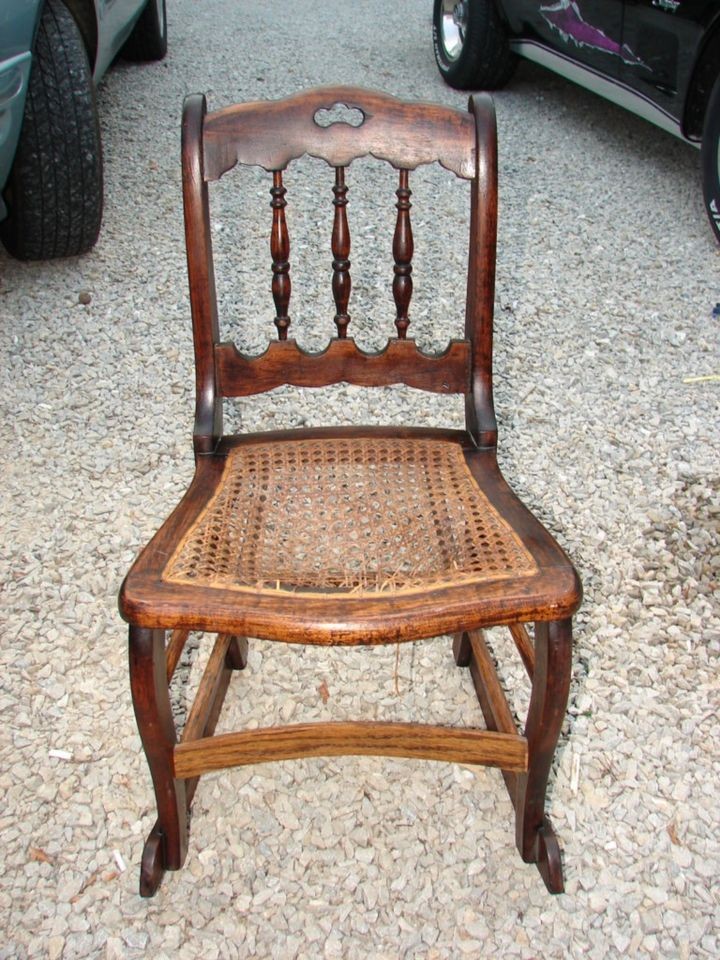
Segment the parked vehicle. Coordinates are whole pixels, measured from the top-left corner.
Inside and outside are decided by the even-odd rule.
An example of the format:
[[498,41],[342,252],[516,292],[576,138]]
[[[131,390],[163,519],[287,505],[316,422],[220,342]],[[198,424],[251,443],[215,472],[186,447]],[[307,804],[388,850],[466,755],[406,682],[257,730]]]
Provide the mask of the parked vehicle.
[[720,0],[462,0],[434,0],[433,36],[436,61],[445,81],[459,89],[498,89],[510,80],[519,56],[532,60],[628,109],[701,149],[701,162],[705,203],[716,238],[720,241]]
[[167,49],[165,0],[4,0],[0,5],[0,237],[11,255],[30,260],[77,255],[93,247],[101,224],[103,196],[102,154],[94,87],[119,53],[132,60],[161,60]]

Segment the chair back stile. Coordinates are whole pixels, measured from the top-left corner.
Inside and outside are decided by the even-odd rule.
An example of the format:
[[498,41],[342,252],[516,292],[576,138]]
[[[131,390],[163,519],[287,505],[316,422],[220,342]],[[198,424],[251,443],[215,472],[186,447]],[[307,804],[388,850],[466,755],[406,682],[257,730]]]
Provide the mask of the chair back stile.
[[470,390],[466,394],[466,429],[479,447],[495,447],[497,443],[497,424],[494,410],[492,372],[493,323],[494,311],[497,222],[497,144],[495,110],[489,97],[471,97],[469,107],[475,117],[477,169],[471,188],[470,238],[467,285],[465,335],[472,345]]
[[182,182],[186,246],[195,360],[196,392],[194,447],[196,456],[214,451],[223,431],[222,396],[218,394],[215,367],[215,348],[219,340],[219,330],[212,247],[208,190],[202,149],[203,127],[207,109],[205,95],[195,94],[187,97],[184,104],[182,123]]
[[[278,101],[244,104],[207,114],[204,96],[187,97],[183,119],[183,191],[196,365],[196,412],[194,437],[196,455],[213,451],[222,434],[222,398],[253,395],[281,385],[320,386],[341,382],[372,386],[402,383],[432,392],[465,394],[467,427],[478,446],[494,446],[496,433],[492,402],[492,329],[497,196],[493,186],[494,169],[486,171],[479,162],[475,112],[481,112],[483,124],[493,113],[491,101],[483,96],[471,99],[468,114],[446,107],[400,101],[392,97],[348,87],[328,87]],[[276,312],[277,337],[259,357],[245,357],[234,344],[220,341],[215,291],[207,186],[237,164],[261,166],[271,174],[270,285]],[[465,338],[451,340],[443,354],[426,354],[408,334],[414,247],[411,213],[410,173],[418,166],[436,161],[457,177],[471,181],[470,236]],[[368,155],[387,161],[398,170],[397,215],[392,244],[392,290],[396,312],[396,334],[378,354],[362,351],[348,334],[351,275],[346,169],[352,160]],[[335,335],[325,350],[315,355],[301,349],[290,334],[290,239],[285,217],[286,195],[283,172],[290,162],[305,154],[323,159],[335,169],[331,247]],[[344,120],[321,125],[317,118],[339,105],[362,118],[357,126]]]

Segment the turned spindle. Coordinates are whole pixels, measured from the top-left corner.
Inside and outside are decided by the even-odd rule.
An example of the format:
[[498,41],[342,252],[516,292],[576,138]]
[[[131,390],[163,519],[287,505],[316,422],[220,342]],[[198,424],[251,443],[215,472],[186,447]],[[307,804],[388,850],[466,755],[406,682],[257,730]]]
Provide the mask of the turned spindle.
[[273,218],[270,244],[272,260],[272,293],[276,310],[275,322],[280,340],[287,340],[287,330],[291,322],[287,312],[291,291],[289,255],[290,244],[285,215],[285,208],[287,204],[285,199],[286,189],[283,184],[281,171],[273,171],[273,186],[270,191],[272,197],[271,204],[273,211]]
[[348,258],[350,251],[350,236],[346,211],[348,189],[345,183],[345,167],[335,167],[334,203],[335,210],[331,246],[333,257],[332,267],[333,271],[332,288],[336,308],[335,321],[339,338],[346,338],[350,317],[347,311],[351,289],[350,262]]
[[411,193],[408,184],[408,170],[402,168],[399,172],[399,186],[396,192],[398,213],[393,241],[394,270],[393,293],[396,306],[396,327],[399,339],[405,339],[409,323],[408,312],[413,287],[412,276],[413,237],[410,219]]

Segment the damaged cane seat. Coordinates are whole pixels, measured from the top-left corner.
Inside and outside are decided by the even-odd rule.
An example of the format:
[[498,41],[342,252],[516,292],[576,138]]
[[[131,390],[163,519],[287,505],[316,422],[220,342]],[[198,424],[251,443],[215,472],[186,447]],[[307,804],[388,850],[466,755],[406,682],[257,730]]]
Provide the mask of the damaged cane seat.
[[[491,360],[496,208],[496,152],[493,104],[486,96],[471,98],[469,112],[403,101],[373,92],[341,87],[319,89],[278,102],[244,104],[207,114],[203,97],[187,98],[183,122],[183,182],[197,381],[195,434],[196,474],[184,498],[134,564],[121,590],[120,610],[130,625],[130,672],[135,711],[155,790],[159,817],[144,847],[140,893],[153,895],[166,869],[180,869],[187,852],[188,811],[200,774],[240,764],[313,756],[375,754],[486,764],[502,769],[516,812],[516,840],[523,860],[536,862],[551,892],[563,890],[559,847],[545,812],[545,786],[566,707],[571,665],[571,619],[580,601],[579,579],[563,551],[508,487],[497,467]],[[383,644],[435,637],[451,633],[456,664],[469,667],[488,730],[415,723],[355,722],[303,724],[214,735],[232,671],[247,666],[247,636],[282,642],[333,645]],[[248,357],[220,339],[213,280],[208,185],[238,163],[262,166],[272,174],[271,271],[278,337],[259,357]],[[435,160],[472,186],[465,334],[440,355],[423,354],[407,335],[412,275],[409,170]],[[466,430],[355,426],[223,435],[222,398],[257,395],[282,384],[316,388],[340,381],[371,387],[399,382],[434,392],[465,395]],[[381,353],[365,353],[347,336],[350,277],[346,169],[353,159],[372,153],[398,170],[396,226],[392,242],[396,335]],[[307,153],[335,167],[331,249],[336,336],[321,354],[306,353],[289,337],[289,241],[283,173],[289,162]],[[484,639],[483,627],[508,625],[532,682],[530,705],[523,731],[517,729]],[[219,634],[181,735],[177,735],[167,689],[191,629]],[[360,112],[362,123],[319,125],[317,116],[340,103]],[[524,625],[534,623],[534,642]]]

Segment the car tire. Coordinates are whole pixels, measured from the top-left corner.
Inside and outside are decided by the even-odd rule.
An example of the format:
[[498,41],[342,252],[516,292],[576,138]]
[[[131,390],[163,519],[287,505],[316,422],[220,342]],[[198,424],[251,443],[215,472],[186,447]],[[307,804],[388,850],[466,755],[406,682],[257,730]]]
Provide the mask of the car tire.
[[705,116],[701,152],[701,164],[705,205],[715,237],[720,243],[720,75],[716,80],[712,89]]
[[165,0],[149,0],[121,51],[123,57],[132,61],[154,61],[161,60],[165,57],[167,50],[167,33],[166,4]]
[[78,255],[90,249],[97,239],[102,216],[103,194],[101,142],[91,70],[80,32],[71,14],[60,0],[46,0],[41,17],[33,56],[21,133],[5,194],[8,216],[0,225],[0,237],[10,254],[25,261]]
[[438,69],[447,83],[457,89],[484,89],[489,90],[501,88],[509,81],[516,67],[517,56],[510,50],[507,31],[492,0],[434,0],[433,25],[433,44]]

